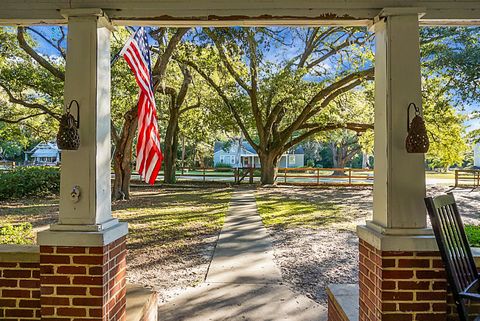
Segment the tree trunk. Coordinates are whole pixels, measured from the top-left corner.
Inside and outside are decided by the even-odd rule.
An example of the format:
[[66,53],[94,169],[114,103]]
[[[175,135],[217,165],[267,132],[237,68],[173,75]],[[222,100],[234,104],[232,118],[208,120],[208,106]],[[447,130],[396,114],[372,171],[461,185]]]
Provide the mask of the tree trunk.
[[[344,168],[347,160],[345,159],[345,155],[343,146],[338,146],[334,143],[332,141],[331,146],[334,168]],[[335,170],[332,175],[335,176],[346,176],[346,172],[341,170]]]
[[170,184],[174,184],[176,181],[176,161],[178,142],[178,122],[179,116],[176,109],[172,109],[170,112],[170,119],[167,128],[165,138],[164,164],[164,182]]
[[276,153],[271,152],[267,153],[259,153],[259,157],[261,165],[261,185],[272,185],[276,183],[277,168],[276,168],[278,161],[279,157]]
[[112,200],[130,199],[130,183],[132,164],[132,154],[133,142],[138,124],[137,121],[137,108],[136,106],[123,115],[125,120],[123,124],[121,134],[118,141],[116,142],[116,146],[114,154],[113,163],[115,176],[112,189]]
[[181,160],[182,174],[182,176],[184,171],[185,165],[185,155],[186,151],[185,146],[185,137],[186,136],[182,135],[182,153]]

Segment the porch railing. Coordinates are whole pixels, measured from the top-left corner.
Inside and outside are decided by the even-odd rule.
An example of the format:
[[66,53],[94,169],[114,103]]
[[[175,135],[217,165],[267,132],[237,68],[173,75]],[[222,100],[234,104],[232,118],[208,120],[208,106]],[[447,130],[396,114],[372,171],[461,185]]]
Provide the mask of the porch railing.
[[475,188],[480,187],[480,169],[464,169],[462,170],[455,170],[455,187],[470,187]]

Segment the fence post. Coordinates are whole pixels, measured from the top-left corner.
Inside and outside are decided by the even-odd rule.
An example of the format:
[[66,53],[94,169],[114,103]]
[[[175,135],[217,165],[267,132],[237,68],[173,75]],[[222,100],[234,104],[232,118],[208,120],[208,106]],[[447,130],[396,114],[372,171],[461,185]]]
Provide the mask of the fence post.
[[320,175],[320,169],[318,169],[316,170],[317,176],[317,185],[319,185]]
[[206,179],[206,174],[205,167],[203,167],[203,179],[204,183]]
[[284,183],[287,183],[287,171],[284,167]]
[[352,185],[352,169],[350,168],[348,169],[349,175],[349,185]]
[[254,168],[252,167],[250,168],[250,172],[249,183],[252,184],[253,184],[254,180],[254,176],[253,178],[254,172]]
[[455,170],[455,187],[458,187],[458,170]]

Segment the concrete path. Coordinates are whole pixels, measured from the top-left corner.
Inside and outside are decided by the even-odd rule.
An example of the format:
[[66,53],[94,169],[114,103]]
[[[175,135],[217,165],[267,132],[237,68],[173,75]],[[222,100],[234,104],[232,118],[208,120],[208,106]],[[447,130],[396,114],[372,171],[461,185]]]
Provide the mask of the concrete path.
[[205,282],[201,285],[186,292],[175,299],[159,307],[159,321],[221,321],[225,320],[264,321],[286,320],[293,321],[326,321],[326,311],[322,306],[302,295],[295,294],[287,286],[283,285],[280,271],[274,262],[272,243],[258,213],[253,190],[240,189],[234,192],[229,212],[219,238]]

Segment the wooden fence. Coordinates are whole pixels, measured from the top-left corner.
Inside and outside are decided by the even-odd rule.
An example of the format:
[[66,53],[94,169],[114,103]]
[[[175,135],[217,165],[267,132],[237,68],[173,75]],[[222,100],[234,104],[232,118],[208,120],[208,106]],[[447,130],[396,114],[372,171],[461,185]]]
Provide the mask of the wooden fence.
[[9,171],[13,169],[15,169],[16,165],[17,164],[13,161],[0,161],[0,172]]
[[475,188],[480,187],[480,169],[464,169],[462,170],[455,170],[455,187],[470,187]]
[[346,185],[350,186],[355,185],[369,185],[373,184],[373,169],[341,168],[278,168],[277,182],[281,184],[300,185]]
[[[336,185],[334,186],[345,185],[349,186],[358,185],[369,185],[373,184],[373,170],[369,169],[339,168],[278,168],[276,180],[278,184],[299,185]],[[224,168],[199,168],[195,169],[187,168],[179,168],[176,175],[178,179],[200,181],[218,181],[238,183],[248,183],[252,184],[260,181],[260,168],[254,168],[249,167],[236,169]]]

